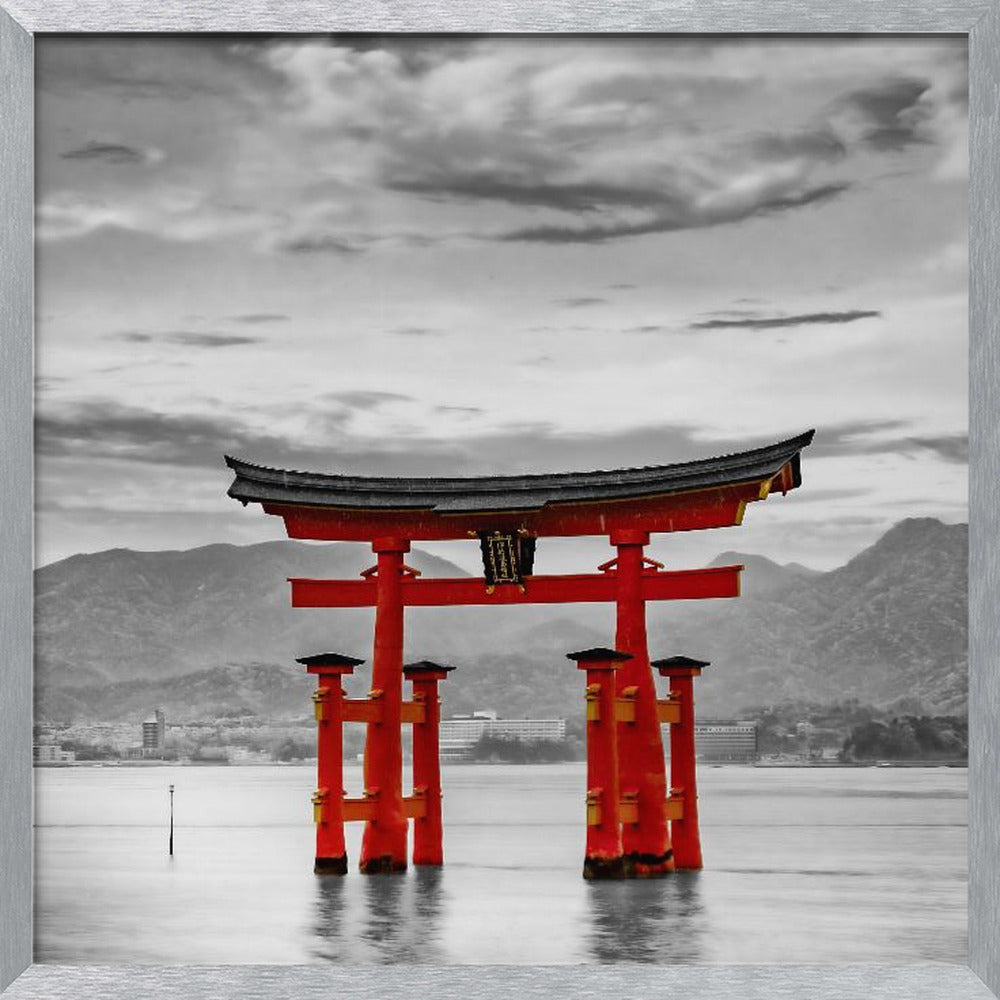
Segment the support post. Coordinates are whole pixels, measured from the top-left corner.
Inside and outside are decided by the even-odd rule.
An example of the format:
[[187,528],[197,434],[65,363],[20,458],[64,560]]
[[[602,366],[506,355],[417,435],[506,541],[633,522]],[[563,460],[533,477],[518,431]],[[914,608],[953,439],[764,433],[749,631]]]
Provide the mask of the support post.
[[660,675],[669,678],[670,698],[678,703],[679,720],[670,726],[671,798],[681,799],[681,816],[670,823],[675,865],[679,869],[701,869],[703,865],[700,841],[696,768],[695,723],[693,681],[709,663],[682,656],[676,656],[652,662]]
[[442,794],[439,747],[440,705],[438,685],[454,667],[440,665],[427,660],[403,666],[404,676],[413,683],[413,703],[423,706],[423,721],[415,722],[413,728],[413,783],[415,796],[422,796],[425,804],[424,814],[414,819],[413,855],[412,859],[415,866],[439,866],[443,864]]
[[313,794],[314,819],[316,826],[316,845],[314,873],[322,875],[344,875],[348,871],[344,832],[343,743],[344,703],[342,677],[353,673],[354,667],[364,661],[336,653],[325,653],[296,659],[305,666],[308,673],[317,675],[317,689],[313,696],[317,726],[317,791]]
[[616,547],[617,613],[616,648],[632,656],[615,675],[619,696],[627,688],[634,688],[635,721],[621,723],[619,731],[619,782],[622,793],[637,796],[637,822],[625,824],[622,835],[625,870],[628,877],[658,877],[675,869],[664,805],[667,793],[665,760],[656,701],[656,692],[648,655],[645,608],[642,590],[644,547],[650,541],[647,531],[617,530],[610,534],[610,543]]
[[588,879],[620,879],[626,877],[623,855],[621,830],[618,746],[619,726],[617,720],[615,675],[622,663],[631,659],[630,654],[605,648],[595,648],[567,654],[586,675],[587,830],[583,878]]
[[380,692],[381,714],[380,720],[368,723],[364,756],[365,794],[375,799],[374,817],[366,822],[362,840],[360,870],[368,875],[406,870],[407,863],[407,844],[408,822],[404,812],[402,790],[402,754],[401,731],[403,628],[402,576],[404,569],[403,556],[409,549],[409,541],[394,538],[377,538],[371,545],[377,556],[376,603],[372,683],[373,692]]

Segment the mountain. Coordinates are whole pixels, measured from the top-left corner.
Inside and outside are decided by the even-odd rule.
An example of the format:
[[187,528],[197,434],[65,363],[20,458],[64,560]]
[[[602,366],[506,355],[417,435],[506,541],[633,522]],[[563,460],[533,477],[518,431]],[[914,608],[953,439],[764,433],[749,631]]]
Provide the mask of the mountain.
[[741,596],[772,594],[793,587],[805,580],[809,580],[822,575],[821,571],[808,568],[797,563],[779,564],[764,556],[727,551],[712,560],[709,566],[723,566],[741,564],[745,566],[741,581]]
[[703,707],[715,704],[722,710],[799,698],[827,702],[853,697],[867,703],[886,705],[903,698],[918,698],[928,711],[965,712],[967,704],[967,593],[968,527],[925,518],[904,520],[842,567],[826,573],[798,578],[790,585],[755,590],[751,576],[744,596],[737,601],[705,603],[691,609],[659,608],[650,612],[651,645],[669,636],[700,657],[714,661],[701,680],[700,699]]
[[[249,546],[215,545],[182,552],[137,552],[121,549],[66,559],[36,571],[36,711],[39,719],[133,720],[161,704],[172,718],[202,718],[242,712],[285,718],[308,715],[312,680],[301,673],[294,657],[330,649],[370,659],[372,610],[291,609],[286,576],[353,578],[373,560],[363,546],[282,541]],[[967,526],[915,518],[900,523],[846,565],[824,573],[751,555],[724,552],[712,564],[745,564],[743,596],[733,600],[650,604],[648,612],[651,655],[685,653],[713,661],[697,687],[701,714],[734,714],[744,707],[794,699],[828,702],[850,698],[885,706],[902,698],[919,699],[927,711],[964,712],[967,698]],[[453,662],[459,668],[441,688],[449,712],[491,707],[507,715],[575,715],[582,704],[581,680],[564,655],[572,649],[613,644],[614,609],[596,604],[494,608],[411,609],[407,614],[407,658]],[[467,576],[453,564],[415,549],[406,560],[428,576]],[[367,690],[370,665],[364,664],[347,686],[356,694]]]
[[[44,685],[55,671],[63,684],[76,685],[173,676],[228,662],[241,663],[259,661],[291,662],[296,657],[332,646],[350,652],[368,648],[372,613],[364,609],[339,612],[292,610],[287,576],[355,578],[375,558],[359,546],[281,541],[248,546],[212,545],[186,551],[142,552],[120,549],[72,557],[36,570],[36,675]],[[417,550],[408,557],[409,564],[429,575],[467,575],[452,564]]]

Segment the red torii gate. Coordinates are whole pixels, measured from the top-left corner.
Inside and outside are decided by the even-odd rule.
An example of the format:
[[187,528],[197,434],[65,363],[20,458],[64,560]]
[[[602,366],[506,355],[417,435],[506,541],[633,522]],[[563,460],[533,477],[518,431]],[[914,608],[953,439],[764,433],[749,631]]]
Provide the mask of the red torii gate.
[[[417,821],[414,864],[441,864],[440,781],[437,759],[438,682],[448,669],[429,663],[409,665],[404,673],[414,682],[414,700],[402,700],[404,607],[614,601],[618,610],[614,650],[590,650],[571,655],[588,674],[588,845],[584,877],[650,877],[681,867],[701,868],[694,780],[693,699],[690,680],[706,663],[678,656],[654,663],[663,675],[671,678],[670,698],[657,700],[647,646],[645,601],[739,596],[739,566],[669,572],[643,554],[651,533],[740,525],[747,504],[800,486],[800,451],[812,441],[811,431],[776,444],[730,455],[670,465],[608,471],[496,477],[434,478],[361,477],[280,470],[225,457],[236,477],[227,495],[283,518],[289,538],[369,542],[378,561],[357,580],[291,579],[293,607],[375,607],[372,689],[367,699],[344,699],[340,677],[362,661],[332,653],[300,659],[318,678],[317,707],[320,788],[314,797],[317,825],[316,872],[338,874],[346,872],[343,821],[365,820],[360,867],[366,874],[406,869],[408,820]],[[536,540],[540,537],[606,535],[617,553],[594,574],[549,576],[532,574]],[[403,561],[412,541],[469,539],[478,537],[485,565],[483,578],[424,579]],[[344,720],[367,723],[363,799],[345,799],[342,786],[340,738]],[[415,754],[422,761],[413,796],[403,796],[401,725],[415,724]],[[660,725],[672,725],[672,779],[683,779],[668,792]]]

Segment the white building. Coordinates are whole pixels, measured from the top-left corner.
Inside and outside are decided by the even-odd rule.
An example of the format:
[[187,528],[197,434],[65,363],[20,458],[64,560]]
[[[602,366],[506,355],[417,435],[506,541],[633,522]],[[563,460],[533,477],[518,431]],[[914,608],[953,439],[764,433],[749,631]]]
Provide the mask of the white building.
[[757,743],[757,723],[750,721],[714,721],[706,720],[695,725],[696,754],[700,760],[721,762],[753,762],[758,758]]
[[561,741],[565,739],[566,725],[565,719],[499,719],[494,711],[477,711],[470,716],[456,716],[440,721],[440,751],[442,759],[454,759],[464,757],[473,746],[483,737],[524,742],[551,741]]
[[67,763],[75,761],[75,752],[70,750],[63,750],[61,746],[53,744],[42,744],[33,746],[33,758],[36,763]]

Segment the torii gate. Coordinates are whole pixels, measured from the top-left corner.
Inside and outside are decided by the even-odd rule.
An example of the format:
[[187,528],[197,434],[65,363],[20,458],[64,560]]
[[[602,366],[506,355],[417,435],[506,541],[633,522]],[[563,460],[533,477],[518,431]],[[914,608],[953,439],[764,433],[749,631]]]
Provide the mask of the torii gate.
[[[290,579],[293,607],[375,607],[372,689],[367,699],[344,699],[340,677],[362,661],[333,652],[300,659],[319,680],[317,694],[319,790],[314,797],[317,827],[316,873],[345,873],[344,820],[365,820],[359,870],[369,874],[406,869],[408,820],[416,820],[414,864],[441,864],[440,781],[437,757],[438,683],[449,669],[432,663],[410,664],[404,674],[415,683],[413,701],[402,699],[404,607],[590,602],[615,602],[617,609],[615,647],[569,654],[587,674],[588,715],[587,877],[654,877],[681,867],[701,868],[694,770],[692,681],[707,663],[678,656],[654,662],[660,673],[671,678],[670,698],[657,700],[647,645],[645,610],[646,601],[738,597],[740,565],[670,572],[643,554],[651,534],[740,525],[747,504],[800,486],[800,451],[811,442],[814,432],[741,453],[670,465],[606,471],[498,477],[397,478],[332,475],[267,468],[225,456],[236,477],[227,495],[283,518],[289,538],[369,542],[377,561],[359,580]],[[606,535],[617,554],[592,574],[536,575],[531,571],[538,537]],[[485,570],[482,578],[424,579],[403,561],[412,541],[471,539],[478,538]],[[345,799],[341,772],[343,721],[366,722],[363,799]],[[401,726],[415,724],[414,752],[421,762],[413,796],[403,796]],[[660,725],[671,724],[673,788],[668,792]]]

